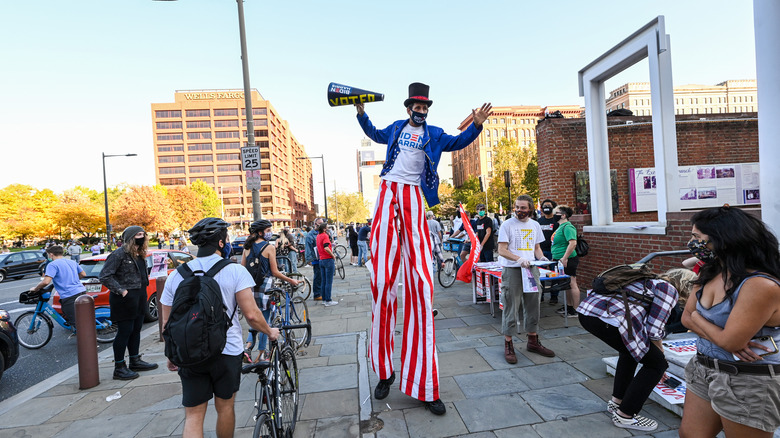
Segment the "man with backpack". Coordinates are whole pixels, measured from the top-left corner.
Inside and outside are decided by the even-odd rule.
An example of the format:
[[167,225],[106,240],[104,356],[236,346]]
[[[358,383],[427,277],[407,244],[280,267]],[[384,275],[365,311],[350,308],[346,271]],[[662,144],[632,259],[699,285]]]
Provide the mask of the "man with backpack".
[[232,437],[235,426],[234,401],[239,387],[243,348],[242,331],[236,308],[240,308],[249,326],[266,334],[272,341],[279,337],[279,329],[269,327],[255,301],[252,290],[256,283],[245,268],[226,259],[227,223],[219,218],[208,217],[198,222],[189,232],[193,244],[198,246],[197,258],[180,267],[168,278],[160,301],[162,308],[163,336],[166,342],[165,350],[169,370],[178,372],[182,385],[182,404],[185,408],[184,436],[202,436],[204,420],[209,400],[214,396],[217,415],[216,433],[218,437]]

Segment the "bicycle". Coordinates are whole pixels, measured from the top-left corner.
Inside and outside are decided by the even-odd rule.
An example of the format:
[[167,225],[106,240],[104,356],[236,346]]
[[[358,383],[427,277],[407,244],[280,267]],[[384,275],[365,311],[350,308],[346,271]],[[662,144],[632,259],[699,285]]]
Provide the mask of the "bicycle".
[[450,238],[443,242],[443,250],[453,252],[456,254],[445,259],[442,266],[438,271],[438,279],[441,286],[447,288],[453,285],[456,279],[458,270],[462,264],[462,261],[460,257],[460,252],[464,241],[460,239],[454,239]]
[[[257,412],[253,417],[255,424],[253,437],[292,437],[297,420],[299,395],[297,362],[292,346],[285,342],[280,346],[278,341],[270,341],[271,352],[268,361],[261,361],[241,367],[243,374],[254,373],[258,375],[255,390],[255,401],[254,406]],[[310,323],[298,325],[284,325],[278,326],[281,332],[286,332],[301,329],[311,329]],[[284,337],[289,340],[289,335]]]
[[334,246],[333,251],[336,258],[340,260],[346,257],[347,255],[347,249],[344,245],[334,242]]
[[287,255],[276,255],[277,266],[279,270],[286,274],[292,272],[292,263]]
[[302,268],[306,264],[305,249],[305,244],[299,243],[295,245],[298,250],[298,268]]
[[[20,293],[19,302],[23,304],[36,304],[35,310],[22,313],[15,321],[19,342],[23,346],[28,349],[39,349],[46,345],[51,339],[53,330],[53,321],[57,322],[62,328],[69,330],[75,334],[75,326],[71,326],[61,315],[56,312],[49,302],[53,288],[49,286],[36,293],[29,291]],[[94,310],[97,336],[97,341],[103,343],[113,342],[117,333],[117,327],[110,321],[110,309],[105,307],[99,307]]]
[[338,257],[334,259],[335,266],[335,270],[341,279],[345,279],[345,271],[342,259]]
[[308,307],[303,299],[299,296],[291,297],[292,292],[292,287],[289,283],[283,282],[268,290],[265,294],[271,296],[270,302],[271,312],[269,316],[269,320],[280,325],[304,325],[309,324],[308,330],[298,329],[293,330],[287,335],[285,335],[285,342],[293,346],[296,351],[302,347],[309,344],[311,340],[311,334],[310,321],[308,315]]
[[311,283],[303,274],[299,273],[291,273],[287,276],[300,282],[299,284],[291,293],[293,297],[299,296],[305,300],[310,297],[312,288]]

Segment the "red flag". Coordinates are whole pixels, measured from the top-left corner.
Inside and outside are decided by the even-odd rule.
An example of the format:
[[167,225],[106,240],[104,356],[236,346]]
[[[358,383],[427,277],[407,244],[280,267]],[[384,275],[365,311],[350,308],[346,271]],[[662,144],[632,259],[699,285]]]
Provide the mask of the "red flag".
[[482,247],[481,243],[477,238],[471,226],[470,219],[466,214],[462,204],[459,204],[459,209],[463,223],[464,229],[468,235],[468,239],[472,242],[471,249],[468,259],[464,261],[463,265],[459,269],[455,279],[468,283],[470,283],[472,278],[472,270],[474,263],[478,262]]

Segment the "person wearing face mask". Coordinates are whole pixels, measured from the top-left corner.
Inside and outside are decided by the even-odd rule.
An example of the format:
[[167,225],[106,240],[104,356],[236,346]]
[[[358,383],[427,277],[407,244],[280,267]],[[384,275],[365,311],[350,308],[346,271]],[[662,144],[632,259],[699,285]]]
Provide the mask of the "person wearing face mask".
[[[536,219],[540,226],[546,240],[540,244],[540,246],[545,257],[551,260],[553,259],[551,249],[552,236],[558,227],[558,221],[553,218],[553,211],[557,204],[555,201],[549,199],[545,199],[541,205],[542,216]],[[558,304],[558,297],[559,293],[557,290],[550,293],[550,297],[549,304],[552,305]],[[542,295],[541,299],[543,302],[544,298]]]
[[[136,371],[155,370],[159,365],[143,361],[139,353],[140,337],[147,301],[146,287],[149,283],[146,260],[148,241],[144,229],[139,226],[129,226],[122,234],[123,245],[108,256],[99,276],[100,282],[110,290],[109,301],[112,322],[117,325],[117,335],[113,343],[115,366],[113,380],[131,380],[140,376]],[[129,352],[129,369],[125,362],[125,350]]]
[[516,333],[517,315],[522,311],[524,326],[528,338],[526,350],[546,357],[554,357],[555,353],[541,344],[538,337],[538,324],[540,312],[540,292],[524,292],[523,283],[523,268],[530,269],[535,281],[539,285],[539,269],[530,263],[535,260],[547,260],[542,253],[540,245],[545,239],[538,222],[531,220],[534,200],[528,195],[521,195],[516,199],[514,208],[515,216],[504,222],[499,230],[498,245],[499,263],[502,267],[501,290],[503,295],[504,309],[502,315],[502,332],[505,337],[505,360],[512,365],[518,362],[511,337]]
[[739,209],[726,206],[701,211],[693,215],[691,237],[688,246],[692,254],[704,263],[695,282],[694,295],[687,301],[682,317],[682,323],[698,335],[696,356],[686,365],[685,374],[687,389],[681,426],[679,432],[681,437],[715,436],[723,429],[726,437],[771,437],[780,424],[780,352],[775,352],[780,341],[780,255],[777,238],[763,222]]
[[493,252],[494,248],[493,243],[494,242],[493,235],[495,231],[493,227],[493,220],[486,216],[486,206],[483,204],[477,204],[477,217],[475,230],[477,234],[477,238],[480,240],[482,247],[479,258],[479,262],[493,262]]
[[573,209],[565,205],[560,205],[555,208],[553,218],[559,224],[551,239],[551,247],[552,259],[559,262],[563,265],[565,274],[570,276],[570,288],[566,290],[568,308],[561,308],[556,311],[564,317],[577,317],[576,309],[580,302],[580,291],[576,280],[577,268],[579,263],[579,259],[575,249],[577,241],[577,228],[568,220],[573,214]]
[[[284,275],[278,268],[276,256],[277,248],[269,242],[273,235],[271,222],[265,219],[261,219],[252,223],[249,228],[250,233],[245,242],[242,254],[241,265],[247,267],[249,263],[254,263],[256,259],[260,265],[259,274],[254,280],[256,284],[252,291],[257,305],[266,319],[270,316],[270,308],[265,292],[273,287],[273,277],[278,278],[289,283],[295,287],[299,282]],[[266,350],[267,336],[260,331],[250,328],[244,351],[245,361],[251,362],[251,357],[257,335],[261,335],[256,345],[260,353],[257,360],[266,360],[268,354]]]
[[491,113],[492,106],[488,103],[472,111],[473,123],[457,136],[446,135],[441,128],[427,124],[428,111],[433,102],[429,98],[429,85],[415,82],[409,85],[409,97],[404,103],[408,118],[396,121],[384,129],[378,129],[371,123],[362,103],[355,103],[358,121],[365,134],[375,142],[387,145],[386,159],[380,174],[381,179],[371,236],[371,260],[373,271],[371,278],[372,302],[372,326],[369,352],[373,369],[381,379],[374,392],[375,399],[385,399],[395,378],[393,363],[393,338],[395,329],[396,291],[395,285],[400,272],[401,258],[404,262],[404,305],[411,320],[405,320],[401,364],[400,389],[406,394],[422,401],[433,414],[442,415],[446,413],[445,405],[439,398],[438,362],[434,339],[433,306],[433,280],[430,232],[424,213],[426,207],[423,196],[429,208],[439,204],[437,167],[443,152],[451,152],[465,148],[477,138],[484,122]]

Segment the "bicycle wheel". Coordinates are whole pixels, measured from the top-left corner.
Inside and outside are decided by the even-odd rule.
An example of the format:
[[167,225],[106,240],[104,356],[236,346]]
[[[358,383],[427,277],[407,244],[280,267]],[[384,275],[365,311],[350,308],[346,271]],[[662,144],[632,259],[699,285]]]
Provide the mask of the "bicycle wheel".
[[345,279],[345,271],[343,263],[341,259],[337,258],[335,261],[336,267],[336,271],[341,279]]
[[447,288],[453,285],[455,281],[458,268],[455,258],[451,257],[445,260],[444,265],[438,272],[438,279],[441,286]]
[[34,311],[28,311],[21,314],[14,323],[17,328],[17,333],[20,344],[26,348],[31,349],[39,349],[48,343],[52,336],[53,324],[50,318],[44,314],[40,314],[36,315]]
[[335,251],[334,252],[336,256],[340,259],[343,259],[347,254],[347,249],[344,245],[338,244],[336,244],[334,249]]
[[100,320],[99,322],[107,326],[104,328],[96,328],[97,341],[101,343],[109,343],[114,341],[116,337],[118,329],[117,325],[112,323],[108,320]]
[[272,418],[268,414],[264,413],[257,417],[253,435],[254,438],[277,438],[276,430],[275,429]]
[[300,283],[296,288],[292,290],[291,295],[293,297],[300,297],[305,300],[308,299],[311,293],[311,284],[309,280],[302,274],[298,273],[292,273],[287,276],[293,279],[298,280]]
[[[294,325],[305,324],[310,322],[309,319],[308,308],[305,301],[298,296],[291,299],[290,318],[289,324]],[[297,350],[310,341],[311,333],[309,329],[302,328],[300,329],[291,330],[289,336],[290,344]]]
[[284,433],[291,437],[293,434],[297,420],[299,391],[298,386],[298,371],[294,350],[286,345],[281,351],[279,358],[279,382],[281,401],[279,408],[280,417]]
[[292,264],[289,258],[285,255],[286,256],[278,256],[276,257],[277,265],[278,269],[284,273],[288,273],[292,271]]

